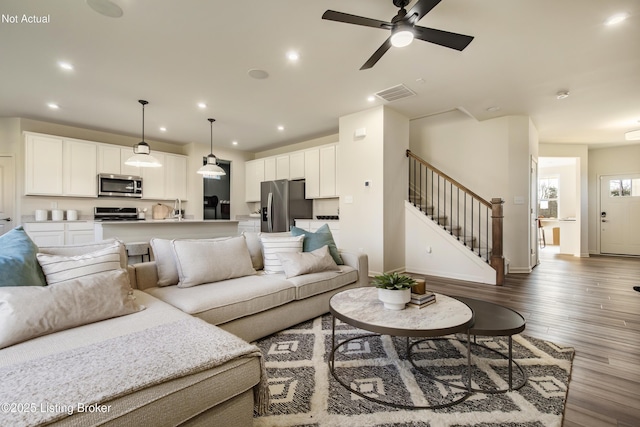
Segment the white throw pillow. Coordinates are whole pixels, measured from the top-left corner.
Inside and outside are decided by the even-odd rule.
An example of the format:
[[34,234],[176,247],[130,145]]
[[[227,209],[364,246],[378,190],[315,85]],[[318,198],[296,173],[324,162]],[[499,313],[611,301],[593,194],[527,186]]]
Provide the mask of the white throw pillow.
[[106,271],[57,283],[49,286],[0,287],[0,349],[36,337],[98,321],[130,314],[146,308],[136,303],[131,291],[127,271],[119,268],[114,270]]
[[251,259],[244,236],[240,236],[219,241],[205,240],[172,240],[180,280],[178,287],[187,287],[255,274],[256,272],[252,265]]
[[295,253],[302,252],[302,248],[304,236],[286,236],[276,237],[263,234],[260,238],[263,246],[263,254],[264,270],[265,274],[283,273],[284,269],[278,257],[277,253]]
[[310,252],[290,253],[292,252],[278,253],[277,255],[284,269],[286,278],[312,273],[326,271],[339,271],[340,269],[330,254],[329,247],[326,245]]
[[68,256],[66,257],[81,255],[112,247],[114,244],[119,245],[120,251],[120,256],[121,268],[126,269],[128,262],[128,257],[124,243],[118,239],[112,238],[97,242],[96,242],[73,245],[47,246],[39,247],[37,252],[53,255]]
[[120,258],[121,242],[115,242],[109,247],[82,255],[70,256],[51,255],[38,252],[37,257],[46,279],[48,285],[52,285],[63,282],[89,276],[103,272],[108,271],[121,269]]

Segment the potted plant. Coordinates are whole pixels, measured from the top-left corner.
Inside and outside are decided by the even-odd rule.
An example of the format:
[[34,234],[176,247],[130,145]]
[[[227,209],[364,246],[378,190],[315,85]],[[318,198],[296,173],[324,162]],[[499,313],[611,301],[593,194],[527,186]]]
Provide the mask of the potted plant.
[[396,273],[385,273],[374,277],[372,283],[378,290],[378,297],[386,309],[395,310],[403,310],[411,298],[411,288],[417,284],[415,280],[409,276]]

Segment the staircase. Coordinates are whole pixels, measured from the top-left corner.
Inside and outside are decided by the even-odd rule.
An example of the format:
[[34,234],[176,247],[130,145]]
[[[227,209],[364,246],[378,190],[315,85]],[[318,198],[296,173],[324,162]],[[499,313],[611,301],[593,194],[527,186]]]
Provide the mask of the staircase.
[[408,150],[406,154],[409,159],[409,179],[408,202],[421,212],[428,218],[449,234],[450,238],[455,240],[489,265],[496,271],[496,284],[501,285],[504,279],[504,260],[502,252],[502,225],[503,215],[502,211],[503,199],[495,198],[489,202],[482,198],[472,191]]

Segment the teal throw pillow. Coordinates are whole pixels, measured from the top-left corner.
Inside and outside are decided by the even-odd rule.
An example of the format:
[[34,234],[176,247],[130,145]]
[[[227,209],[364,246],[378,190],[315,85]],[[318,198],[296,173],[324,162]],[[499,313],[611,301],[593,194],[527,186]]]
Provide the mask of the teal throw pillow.
[[291,228],[291,234],[294,236],[304,235],[303,248],[303,252],[311,252],[324,246],[327,245],[330,253],[336,264],[340,265],[344,264],[334,240],[328,225],[324,224],[314,232],[307,231],[303,229],[293,226]]
[[19,286],[46,286],[46,281],[36,256],[38,248],[24,231],[22,226],[18,226],[0,237],[0,287]]

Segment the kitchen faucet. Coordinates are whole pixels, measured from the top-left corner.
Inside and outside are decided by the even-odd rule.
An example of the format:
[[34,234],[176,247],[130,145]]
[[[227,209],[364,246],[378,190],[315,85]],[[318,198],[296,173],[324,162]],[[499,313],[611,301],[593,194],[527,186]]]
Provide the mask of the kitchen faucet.
[[174,218],[177,218],[179,222],[180,221],[182,220],[182,209],[181,200],[182,199],[178,198],[174,201]]

